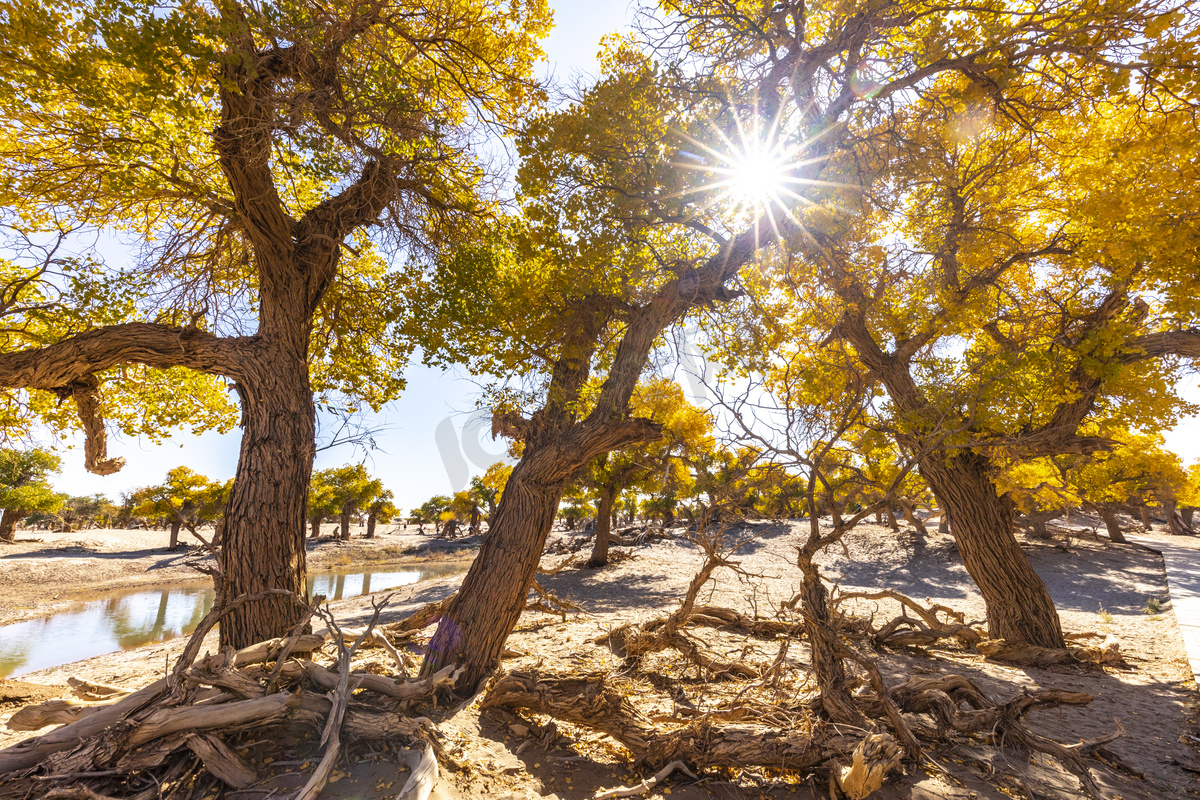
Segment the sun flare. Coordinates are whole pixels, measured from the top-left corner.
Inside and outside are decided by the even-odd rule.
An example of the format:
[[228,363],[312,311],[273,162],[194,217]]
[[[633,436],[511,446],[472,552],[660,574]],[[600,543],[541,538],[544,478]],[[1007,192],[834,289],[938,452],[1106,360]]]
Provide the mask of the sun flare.
[[775,154],[768,151],[751,150],[732,159],[727,170],[730,181],[729,191],[735,200],[745,206],[756,209],[764,208],[781,199],[786,189],[788,164],[781,154]]
[[705,207],[726,206],[734,213],[733,219],[751,218],[768,221],[773,227],[784,218],[796,220],[794,212],[797,206],[809,203],[806,188],[821,183],[808,176],[810,166],[822,159],[803,154],[807,148],[783,130],[778,120],[754,119],[748,122],[739,121],[733,133],[713,127],[717,141],[707,143],[691,136],[683,137],[700,152],[679,151],[678,167],[705,174],[703,182],[691,186],[679,194],[704,196]]

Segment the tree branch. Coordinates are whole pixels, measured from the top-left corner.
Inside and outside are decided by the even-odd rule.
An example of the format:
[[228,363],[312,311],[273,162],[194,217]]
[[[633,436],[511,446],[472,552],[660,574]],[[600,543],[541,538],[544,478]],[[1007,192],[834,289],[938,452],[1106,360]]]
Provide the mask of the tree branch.
[[1131,351],[1121,357],[1123,361],[1130,362],[1148,358],[1175,355],[1187,358],[1200,359],[1200,329],[1190,328],[1185,330],[1169,331],[1148,334],[1130,339],[1126,347]]
[[90,375],[121,364],[138,363],[157,368],[184,367],[208,374],[222,375],[236,379],[241,377],[243,364],[252,354],[256,345],[256,337],[221,338],[202,330],[151,323],[127,323],[98,328],[44,347],[0,354],[0,388],[31,388],[73,394],[75,385]]
[[76,403],[77,409],[85,434],[85,467],[89,472],[99,475],[109,475],[118,471],[125,465],[125,459],[121,458],[111,459],[107,458],[107,438],[103,418],[100,411],[98,393],[99,383],[93,375],[88,376],[71,386],[71,393]]

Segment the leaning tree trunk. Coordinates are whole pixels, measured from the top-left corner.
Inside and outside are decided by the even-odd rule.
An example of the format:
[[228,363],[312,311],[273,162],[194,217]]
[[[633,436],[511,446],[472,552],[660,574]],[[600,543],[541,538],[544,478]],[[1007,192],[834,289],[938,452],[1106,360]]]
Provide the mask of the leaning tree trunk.
[[15,527],[18,520],[24,517],[23,510],[12,508],[4,509],[3,514],[0,518],[0,540],[10,542],[15,541]]
[[555,519],[565,482],[546,483],[539,479],[541,461],[537,454],[527,452],[510,477],[496,512],[495,526],[483,540],[479,552],[431,640],[421,670],[422,678],[432,675],[449,664],[465,666],[465,672],[456,684],[469,692],[498,665],[504,644],[523,610],[530,584]]
[[[225,544],[221,551],[222,579],[218,594],[226,599],[281,588],[303,598],[306,594],[305,509],[310,474],[315,451],[315,410],[308,378],[307,336],[301,336],[302,341],[263,343],[262,350],[243,366],[243,377],[237,384],[242,407],[244,428],[237,470],[226,515]],[[220,623],[220,644],[238,649],[285,634],[298,622],[302,611],[292,599],[275,596],[248,603],[231,611]]]
[[1112,509],[1101,507],[1099,513],[1105,525],[1110,540],[1115,543],[1128,543],[1122,532],[1117,515]]
[[594,568],[606,565],[608,561],[609,544],[612,518],[612,509],[615,501],[616,493],[612,487],[601,487],[595,527],[595,538],[592,553],[587,565]]
[[906,498],[901,498],[897,501],[900,504],[903,515],[907,522],[923,537],[927,536],[928,532],[922,519],[916,516],[915,510],[915,504]]
[[863,725],[863,718],[855,706],[849,692],[848,678],[843,661],[837,651],[837,635],[831,624],[828,593],[810,556],[802,550],[799,563],[803,576],[802,604],[805,631],[810,645],[812,668],[817,681],[823,710],[832,722],[851,725]]
[[377,521],[376,514],[368,514],[366,527],[365,538],[371,539],[374,538]]
[[1032,568],[1013,535],[1011,517],[989,476],[989,463],[985,457],[967,449],[948,457],[944,451],[931,451],[920,458],[920,471],[939,498],[943,500],[954,521],[952,533],[966,568],[986,601],[988,630],[991,637],[1052,648],[1064,648],[1064,639],[1055,606],[1041,579]]
[[900,527],[897,522],[893,509],[890,507],[885,507],[884,512],[889,528],[894,532],[900,531]]
[[171,522],[170,526],[169,549],[175,549],[179,543],[179,535],[182,524],[182,522],[177,518]]
[[1164,502],[1164,508],[1167,519],[1167,523],[1169,531],[1172,535],[1182,535],[1184,531],[1182,520],[1177,511],[1177,502],[1174,500],[1169,500]]

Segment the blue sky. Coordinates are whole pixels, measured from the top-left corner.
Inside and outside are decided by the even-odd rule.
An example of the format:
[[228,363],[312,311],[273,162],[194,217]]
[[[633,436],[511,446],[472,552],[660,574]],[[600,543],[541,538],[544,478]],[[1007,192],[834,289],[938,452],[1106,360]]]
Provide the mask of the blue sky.
[[[378,448],[369,454],[367,467],[396,493],[397,504],[407,511],[435,494],[447,494],[465,487],[469,478],[504,456],[502,443],[491,441],[474,405],[480,387],[465,375],[415,365],[407,372],[408,388],[402,397],[370,422],[379,427]],[[227,434],[179,435],[162,445],[110,436],[110,456],[123,456],[127,466],[112,476],[94,476],[83,470],[81,441],[63,455],[63,471],[53,482],[58,490],[75,495],[103,493],[116,500],[123,491],[160,482],[168,470],[182,464],[217,480],[234,476],[240,439],[240,429]],[[546,73],[568,84],[575,73],[595,74],[599,41],[604,34],[627,27],[636,6],[621,0],[594,0],[584,3],[559,0],[550,4],[555,8],[556,26],[544,44],[547,55]],[[1192,418],[1167,435],[1167,444],[1188,462],[1200,458],[1200,418]],[[362,452],[345,446],[317,453],[316,468],[324,468],[362,459]],[[1194,402],[1200,402],[1196,376],[1187,378],[1185,394]]]

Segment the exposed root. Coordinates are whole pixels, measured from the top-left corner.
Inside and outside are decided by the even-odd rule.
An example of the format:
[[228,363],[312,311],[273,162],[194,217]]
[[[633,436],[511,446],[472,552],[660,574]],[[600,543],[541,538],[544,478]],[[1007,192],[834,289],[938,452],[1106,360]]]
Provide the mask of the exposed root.
[[483,705],[545,714],[608,734],[629,749],[637,759],[655,768],[679,759],[696,767],[721,766],[733,768],[762,767],[803,771],[817,767],[835,756],[851,753],[860,739],[821,725],[783,730],[760,724],[715,725],[702,717],[674,731],[662,732],[619,691],[607,683],[603,674],[581,678],[561,678],[534,672],[509,674],[497,680],[485,698]]
[[[851,736],[846,726],[825,723],[813,715],[775,714],[775,724],[767,724],[770,708],[746,703],[738,708],[737,723],[720,720],[734,718],[734,714],[706,713],[673,729],[661,729],[631,701],[631,694],[610,684],[606,676],[562,677],[536,672],[516,672],[497,679],[482,705],[543,714],[607,734],[628,748],[636,759],[654,768],[679,759],[695,768],[718,767],[759,767],[785,769],[803,774],[826,774],[850,797],[866,798],[904,758],[906,748],[890,734],[878,729]],[[982,738],[1001,745],[1021,747],[1052,756],[1078,777],[1085,793],[1098,797],[1096,786],[1083,759],[1123,732],[1119,725],[1114,733],[1074,745],[1064,745],[1030,731],[1022,722],[1032,710],[1091,703],[1090,695],[1049,689],[1020,692],[1005,702],[994,702],[966,678],[955,675],[915,678],[888,689],[874,670],[876,692],[856,695],[855,699],[865,719],[887,719],[915,743],[906,715],[930,715],[937,725],[936,731],[915,723],[913,727],[927,743],[938,743],[953,735]]]
[[781,636],[799,636],[802,632],[802,625],[771,619],[756,619],[724,607],[708,606],[695,606],[687,621],[688,626],[710,626],[739,631],[754,636],[771,639]]
[[68,677],[68,683],[73,693],[78,699],[96,701],[101,700],[116,699],[136,691],[128,688],[97,683],[74,677]]
[[34,731],[50,725],[73,723],[117,701],[120,695],[111,700],[92,703],[83,703],[62,699],[47,700],[39,704],[27,706],[16,712],[6,723],[7,729],[15,731]]
[[[877,631],[868,627],[868,634],[878,646],[902,647],[907,646],[927,647],[938,643],[944,639],[956,639],[963,647],[970,648],[987,638],[985,634],[966,623],[964,615],[948,607],[937,604],[925,606],[901,593],[891,590],[883,590],[876,592],[848,592],[836,594],[829,603],[834,608],[847,601],[855,599],[873,600],[890,599],[900,604],[902,608],[901,616],[892,620]],[[917,615],[917,620],[907,615],[909,609]],[[939,614],[944,615],[946,620],[939,619]]]
[[395,638],[422,630],[438,621],[457,595],[457,591],[442,600],[427,604],[404,619],[385,626],[382,629]]
[[870,734],[862,740],[851,755],[851,764],[840,768],[836,773],[836,780],[841,791],[853,800],[861,800],[881,787],[888,773],[900,765],[903,754],[902,748],[888,734]]
[[[853,599],[877,600],[890,599],[902,605],[902,613],[877,630],[866,619],[857,622],[875,645],[883,647],[929,647],[951,638],[964,648],[977,652],[990,659],[1033,667],[1047,667],[1067,664],[1086,663],[1128,668],[1115,637],[1087,632],[1067,635],[1067,648],[1048,648],[987,638],[984,632],[967,623],[963,614],[943,605],[934,604],[926,606],[896,591],[883,590],[875,592],[849,592],[836,594],[829,603],[834,607]],[[1079,644],[1079,639],[1103,638],[1098,646]],[[908,611],[914,612],[917,618],[909,617]]]
[[438,763],[432,745],[426,742],[419,759],[398,796],[398,800],[427,800],[438,780],[439,774]]
[[640,626],[623,625],[594,640],[598,644],[605,644],[618,656],[636,662],[653,653],[673,649],[709,674],[713,678],[758,678],[760,673],[756,668],[739,661],[731,662],[719,660],[706,655],[697,642],[682,632],[672,630],[666,618],[659,618]]

